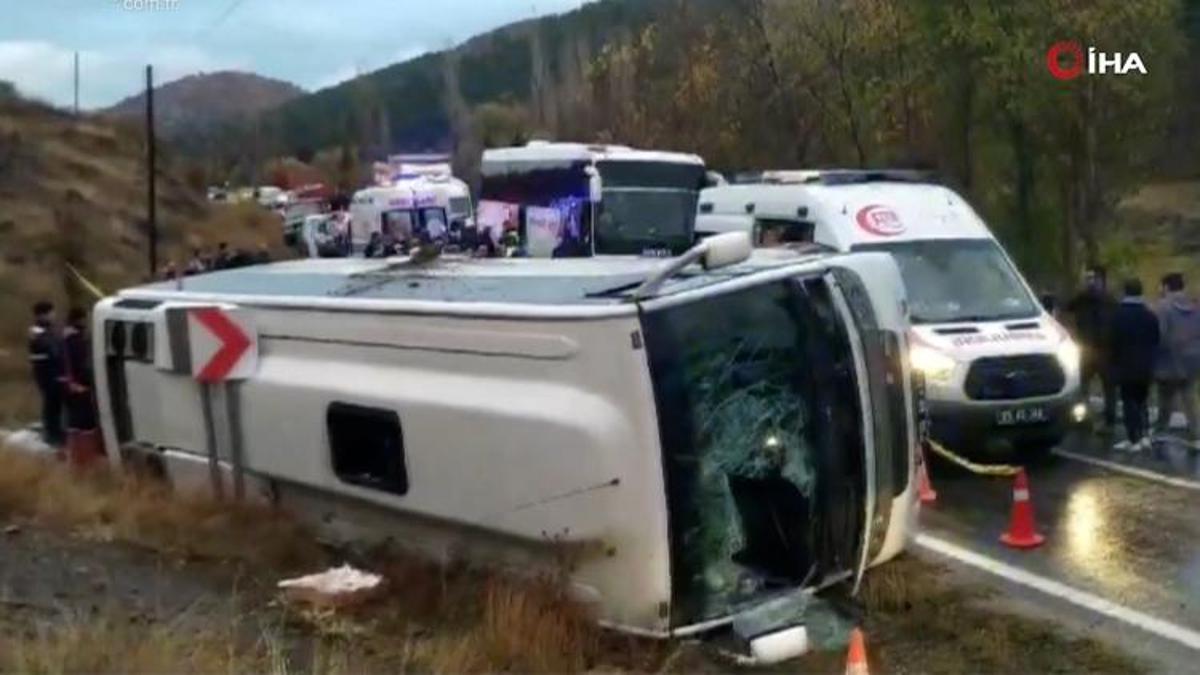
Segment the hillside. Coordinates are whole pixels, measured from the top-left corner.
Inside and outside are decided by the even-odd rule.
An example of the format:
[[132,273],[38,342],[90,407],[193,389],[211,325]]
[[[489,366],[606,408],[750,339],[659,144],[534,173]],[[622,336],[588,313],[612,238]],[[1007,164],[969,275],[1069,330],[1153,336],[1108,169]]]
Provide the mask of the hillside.
[[[230,71],[223,71],[189,76],[155,87],[155,111],[157,128],[163,136],[174,137],[202,130],[214,124],[248,118],[303,95],[304,90],[290,83],[249,73]],[[101,112],[105,114],[140,119],[145,115],[145,93],[138,93]]]
[[[567,90],[580,91],[595,58],[610,44],[629,39],[678,4],[678,0],[599,0],[567,13],[520,22],[474,37],[456,48],[417,57],[287,102],[248,123],[231,123],[184,140],[190,150],[219,160],[224,167],[241,167],[241,178],[250,179],[246,171],[275,155],[306,155],[315,151],[347,144],[358,148],[361,157],[380,158],[391,152],[455,151],[467,157],[477,150],[481,139],[472,139],[476,113],[483,108],[499,115],[501,127],[558,127],[557,100]],[[691,0],[688,4],[695,7],[729,3],[737,0]],[[546,106],[529,105],[533,98],[540,99]],[[506,130],[502,141],[511,141]]]
[[1184,272],[1193,288],[1200,286],[1200,180],[1172,180],[1151,183],[1141,186],[1120,202],[1117,212],[1116,226],[1111,229],[1106,241],[1107,258],[1117,275],[1137,274],[1156,294],[1159,279],[1167,272]]
[[[345,140],[347,131],[389,136],[396,145],[415,150],[427,147],[448,148],[452,124],[446,107],[445,56],[457,62],[462,103],[470,108],[490,101],[525,101],[532,95],[535,51],[541,52],[546,77],[556,78],[581,55],[586,59],[616,37],[635,32],[655,18],[657,10],[668,3],[661,0],[603,0],[565,14],[521,22],[475,37],[449,52],[428,54],[369,74],[290,102],[265,118],[267,124],[277,124],[284,147],[295,150],[303,146],[324,147]],[[362,107],[370,108],[363,120]],[[379,131],[381,114],[384,128]]]
[[[147,274],[143,140],[135,125],[124,126],[99,117],[75,118],[62,112],[13,97],[0,97],[0,262],[0,350],[0,409],[3,415],[28,418],[31,404],[24,342],[31,303],[44,297],[56,301],[64,315],[68,304],[88,305],[92,300],[66,268],[69,262],[108,292],[143,279]],[[160,260],[179,258],[188,245],[211,246],[224,239],[237,246],[256,246],[259,242],[274,243],[279,239],[276,222],[257,210],[212,209],[204,199],[203,186],[189,186],[183,177],[185,173],[164,150],[159,183]]]

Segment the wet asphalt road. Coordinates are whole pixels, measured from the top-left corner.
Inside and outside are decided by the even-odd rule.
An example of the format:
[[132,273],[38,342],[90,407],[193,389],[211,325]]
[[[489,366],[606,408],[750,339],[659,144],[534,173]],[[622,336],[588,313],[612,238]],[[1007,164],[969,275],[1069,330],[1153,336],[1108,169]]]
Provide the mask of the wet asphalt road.
[[[1008,524],[1012,501],[1012,479],[973,475],[934,459],[933,481],[939,501],[922,509],[922,532],[1020,569],[1079,589],[1145,614],[1200,632],[1200,455],[1177,444],[1137,455],[1112,451],[1110,441],[1098,435],[1079,433],[1060,448],[1063,452],[1137,468],[1152,475],[1131,476],[1059,454],[1029,468],[1030,490],[1039,531],[1047,537],[1044,546],[1030,551],[1012,550],[998,541]],[[1062,609],[1078,627],[1107,624],[1153,651],[1171,655],[1161,668],[1173,672],[1200,663],[1200,653],[1108,618],[1086,616],[1084,609]],[[1052,607],[1058,600],[1007,581],[997,581],[1000,587],[1032,603]],[[1151,479],[1156,476],[1166,477],[1176,485]]]

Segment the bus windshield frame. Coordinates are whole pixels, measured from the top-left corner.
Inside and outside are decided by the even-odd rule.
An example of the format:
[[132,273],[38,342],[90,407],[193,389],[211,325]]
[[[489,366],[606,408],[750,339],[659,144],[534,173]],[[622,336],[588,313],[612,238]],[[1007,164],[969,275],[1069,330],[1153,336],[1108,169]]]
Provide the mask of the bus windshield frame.
[[698,200],[706,175],[706,168],[699,163],[645,160],[606,160],[595,162],[601,181],[602,196],[594,229],[595,253],[610,255],[644,255],[649,254],[680,255],[694,243]]
[[672,590],[671,623],[675,628],[705,624],[780,594],[785,594],[861,568],[864,535],[868,527],[863,506],[873,499],[873,481],[868,482],[866,419],[862,398],[864,390],[848,324],[837,309],[834,290],[823,276],[800,275],[717,293],[680,303],[667,299],[645,303],[641,320],[658,417],[671,423],[659,425],[670,533]]

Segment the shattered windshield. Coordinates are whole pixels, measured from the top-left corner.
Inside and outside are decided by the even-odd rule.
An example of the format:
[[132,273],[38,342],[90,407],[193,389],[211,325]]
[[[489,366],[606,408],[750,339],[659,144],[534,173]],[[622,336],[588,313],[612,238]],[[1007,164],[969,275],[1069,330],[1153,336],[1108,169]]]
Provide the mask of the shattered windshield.
[[723,617],[770,594],[791,589],[836,568],[852,569],[859,524],[853,514],[862,509],[855,486],[860,485],[862,452],[858,397],[852,353],[841,320],[834,312],[823,280],[787,280],[646,313],[643,319],[660,422],[671,533],[673,598],[672,621],[677,627]]

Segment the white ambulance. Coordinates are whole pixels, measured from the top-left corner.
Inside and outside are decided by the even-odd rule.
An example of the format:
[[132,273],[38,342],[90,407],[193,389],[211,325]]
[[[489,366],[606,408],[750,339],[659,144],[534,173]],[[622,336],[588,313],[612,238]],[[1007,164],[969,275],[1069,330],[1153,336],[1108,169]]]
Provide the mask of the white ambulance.
[[758,246],[784,245],[859,252],[880,251],[891,253],[899,264],[906,287],[912,326],[910,361],[925,376],[933,437],[950,447],[978,454],[1005,453],[1035,456],[1059,444],[1073,423],[1083,422],[1087,408],[1079,401],[1079,347],[1045,309],[983,220],[960,195],[911,171],[766,171],[749,183],[713,187],[701,193],[696,234],[703,236],[730,231],[751,231]]
[[372,236],[389,236],[397,240],[404,240],[432,231],[446,232],[451,242],[456,241],[463,229],[474,227],[475,216],[469,187],[465,182],[453,176],[449,163],[413,163],[426,156],[403,155],[390,158],[389,163],[376,165],[375,185],[359,191],[352,197],[350,234],[352,253],[361,253],[367,248]]

